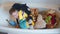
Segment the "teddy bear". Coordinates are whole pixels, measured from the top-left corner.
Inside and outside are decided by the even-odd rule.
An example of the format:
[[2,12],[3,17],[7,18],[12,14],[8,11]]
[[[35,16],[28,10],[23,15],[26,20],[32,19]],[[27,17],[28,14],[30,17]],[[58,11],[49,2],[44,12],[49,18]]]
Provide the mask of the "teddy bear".
[[46,28],[46,23],[43,19],[41,14],[38,14],[37,21],[35,24],[34,28],[37,29]]
[[30,8],[31,14],[33,18],[33,21],[36,22],[37,21],[38,13],[38,9],[36,8]]
[[47,24],[46,27],[49,28],[54,28],[54,27],[56,24],[56,16],[55,12],[57,12],[53,9],[49,9],[51,10],[47,11],[47,16],[45,20]]

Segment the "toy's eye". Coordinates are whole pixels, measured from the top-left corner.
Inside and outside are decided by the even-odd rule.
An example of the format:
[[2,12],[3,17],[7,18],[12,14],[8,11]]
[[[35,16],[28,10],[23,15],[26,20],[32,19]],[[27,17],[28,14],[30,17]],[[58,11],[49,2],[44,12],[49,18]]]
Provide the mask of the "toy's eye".
[[27,9],[30,11],[30,8]]

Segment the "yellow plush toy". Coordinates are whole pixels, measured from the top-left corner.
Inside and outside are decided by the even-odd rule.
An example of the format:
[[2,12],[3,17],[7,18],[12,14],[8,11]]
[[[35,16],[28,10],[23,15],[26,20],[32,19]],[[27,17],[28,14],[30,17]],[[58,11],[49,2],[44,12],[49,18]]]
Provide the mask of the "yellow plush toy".
[[24,29],[29,28],[29,25],[27,21],[26,20],[26,19],[28,16],[26,13],[21,10],[18,12],[19,19],[19,23],[20,27]]
[[24,12],[21,10],[18,12],[19,18],[19,20],[24,19],[29,16]]
[[[23,11],[21,9],[18,13],[19,19],[19,23],[20,27],[24,29],[28,28],[32,29],[34,25],[34,23],[32,19],[31,20],[32,17]],[[28,21],[25,19],[30,19]],[[28,17],[29,16],[31,17]]]

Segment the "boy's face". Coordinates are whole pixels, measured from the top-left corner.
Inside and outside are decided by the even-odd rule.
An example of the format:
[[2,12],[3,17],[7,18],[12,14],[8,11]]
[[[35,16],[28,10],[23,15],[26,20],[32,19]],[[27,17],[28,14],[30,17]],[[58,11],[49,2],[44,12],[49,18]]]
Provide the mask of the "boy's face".
[[18,11],[16,11],[12,13],[12,15],[14,18],[18,18]]

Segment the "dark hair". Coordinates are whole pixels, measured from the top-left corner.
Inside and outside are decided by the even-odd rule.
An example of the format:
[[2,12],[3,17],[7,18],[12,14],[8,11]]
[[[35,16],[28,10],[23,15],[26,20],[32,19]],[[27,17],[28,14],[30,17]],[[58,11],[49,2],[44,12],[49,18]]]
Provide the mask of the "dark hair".
[[15,9],[13,8],[12,8],[9,10],[9,13],[11,16],[14,11],[15,13]]
[[16,3],[15,4],[14,3],[12,7],[9,11],[10,15],[11,14],[14,12],[16,11],[14,10],[20,11],[18,10],[22,10],[29,15],[32,13],[27,9],[29,8],[26,4],[22,4]]
[[11,7],[17,10],[18,11],[22,10],[29,15],[30,15],[31,12],[27,9],[29,8],[26,4],[22,4],[16,3]]

